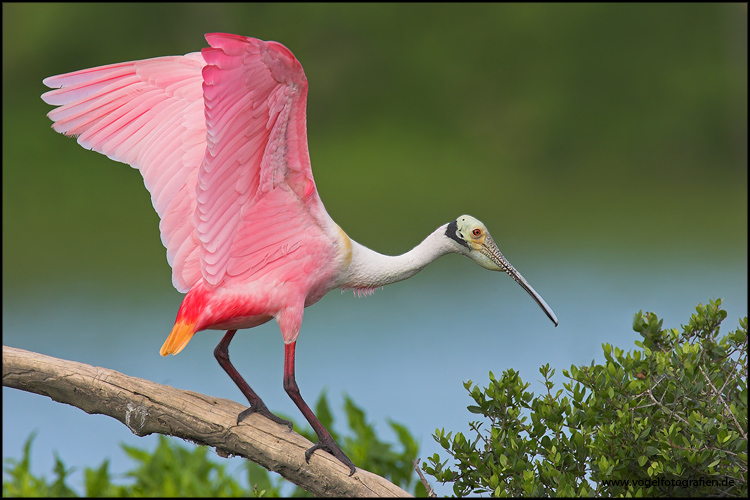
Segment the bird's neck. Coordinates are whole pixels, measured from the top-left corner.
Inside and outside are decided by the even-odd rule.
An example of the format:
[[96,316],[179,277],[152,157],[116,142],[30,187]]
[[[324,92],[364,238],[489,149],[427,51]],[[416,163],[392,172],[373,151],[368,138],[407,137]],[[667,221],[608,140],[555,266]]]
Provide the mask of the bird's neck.
[[387,256],[374,251],[356,242],[351,239],[351,261],[342,281],[341,288],[372,289],[403,280],[412,276],[438,258],[448,253],[455,252],[455,248],[445,236],[446,226],[444,225],[437,229],[418,245],[407,253],[397,256]]

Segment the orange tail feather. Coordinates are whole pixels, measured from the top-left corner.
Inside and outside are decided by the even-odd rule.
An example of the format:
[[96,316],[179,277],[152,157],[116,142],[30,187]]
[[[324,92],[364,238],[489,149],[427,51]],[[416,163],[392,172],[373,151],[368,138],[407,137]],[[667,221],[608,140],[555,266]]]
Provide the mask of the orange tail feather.
[[161,348],[160,352],[161,356],[166,356],[170,354],[176,355],[187,345],[195,332],[195,324],[178,319],[175,324],[170,334]]

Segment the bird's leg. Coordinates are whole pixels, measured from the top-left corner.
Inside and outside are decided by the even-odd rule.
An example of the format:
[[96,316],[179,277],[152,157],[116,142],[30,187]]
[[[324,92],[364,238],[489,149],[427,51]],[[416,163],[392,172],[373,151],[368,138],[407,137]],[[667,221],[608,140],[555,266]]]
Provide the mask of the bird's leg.
[[308,464],[310,458],[315,450],[320,449],[327,451],[339,460],[350,469],[350,476],[354,474],[356,468],[353,463],[343,452],[303,399],[300,394],[298,386],[295,379],[295,351],[296,341],[285,345],[285,352],[284,375],[283,385],[285,390],[305,417],[316,433],[318,437],[318,443],[305,452],[305,457]]
[[291,421],[286,420],[279,417],[270,412],[258,395],[254,392],[230,362],[228,351],[228,347],[237,330],[229,330],[222,339],[215,349],[214,354],[220,365],[235,383],[248,400],[251,406],[239,414],[237,420],[237,425],[246,417],[252,413],[258,413],[275,422],[287,426],[291,431],[293,425]]

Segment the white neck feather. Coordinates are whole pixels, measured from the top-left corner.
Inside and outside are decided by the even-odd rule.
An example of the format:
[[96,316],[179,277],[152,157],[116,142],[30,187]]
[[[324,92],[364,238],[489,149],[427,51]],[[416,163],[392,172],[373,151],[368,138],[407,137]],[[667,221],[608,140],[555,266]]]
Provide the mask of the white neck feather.
[[344,274],[340,288],[374,288],[397,282],[408,278],[417,273],[427,265],[443,255],[457,251],[456,246],[445,235],[447,223],[437,229],[418,245],[407,253],[397,256],[387,256],[374,251],[356,242],[351,240],[352,249],[351,262]]

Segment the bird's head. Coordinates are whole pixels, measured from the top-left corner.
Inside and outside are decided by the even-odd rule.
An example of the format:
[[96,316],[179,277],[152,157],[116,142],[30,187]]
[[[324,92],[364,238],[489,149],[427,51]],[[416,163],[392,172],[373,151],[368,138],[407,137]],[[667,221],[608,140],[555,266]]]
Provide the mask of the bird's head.
[[542,298],[535,291],[515,268],[507,260],[500,251],[484,224],[472,216],[462,215],[446,226],[445,236],[451,239],[454,243],[456,252],[467,256],[484,268],[495,271],[502,271],[506,273],[518,284],[527,291],[557,327],[558,321],[554,313]]

